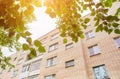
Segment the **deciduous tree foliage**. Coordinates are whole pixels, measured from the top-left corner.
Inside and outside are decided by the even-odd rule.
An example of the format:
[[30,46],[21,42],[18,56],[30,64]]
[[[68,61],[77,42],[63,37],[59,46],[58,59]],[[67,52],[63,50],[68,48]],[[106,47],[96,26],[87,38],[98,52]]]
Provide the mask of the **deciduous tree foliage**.
[[[32,58],[36,56],[36,51],[43,52],[45,52],[45,50],[41,43],[37,40],[33,41],[31,37],[30,38],[31,33],[29,32],[27,27],[26,24],[33,21],[35,18],[34,13],[33,15],[34,9],[34,7],[39,7],[46,6],[46,13],[52,18],[58,18],[57,24],[61,34],[60,35],[66,39],[63,40],[65,44],[67,41],[68,40],[64,37],[71,37],[74,42],[76,42],[80,39],[78,38],[84,38],[84,35],[82,30],[87,28],[87,24],[91,19],[88,17],[87,17],[83,19],[82,16],[82,12],[83,14],[85,10],[89,10],[91,12],[90,15],[94,17],[95,24],[94,25],[96,28],[96,32],[103,31],[107,32],[109,34],[113,32],[117,33],[115,34],[120,34],[120,27],[119,29],[120,23],[119,24],[120,17],[119,19],[120,13],[120,7],[117,9],[115,14],[113,15],[108,14],[108,10],[113,6],[111,5],[115,2],[118,2],[119,4],[119,0],[102,0],[95,2],[95,0],[44,0],[44,2],[43,4],[41,0],[0,0],[0,43],[0,49],[3,47],[7,47],[10,49],[16,48],[17,50],[21,49],[21,45],[23,50],[28,50],[30,51],[30,55],[28,55]],[[9,57],[4,57],[2,54],[1,49],[0,52],[1,52],[0,57],[0,66],[4,69],[5,69],[7,65],[12,66],[14,66],[9,63],[10,59]],[[22,44],[22,45],[18,42],[20,38],[24,38],[26,41],[26,43]]]

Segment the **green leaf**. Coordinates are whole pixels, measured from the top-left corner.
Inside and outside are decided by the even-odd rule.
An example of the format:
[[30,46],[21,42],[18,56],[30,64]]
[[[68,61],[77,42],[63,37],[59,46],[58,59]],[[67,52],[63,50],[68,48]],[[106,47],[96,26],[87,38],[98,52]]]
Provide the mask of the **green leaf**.
[[112,26],[116,28],[116,26],[117,28],[119,24],[117,23],[113,23]]
[[120,34],[120,29],[116,29],[113,31],[117,34]]
[[1,64],[1,68],[4,69],[6,68],[6,65],[5,64]]
[[99,19],[98,19],[95,24],[94,26],[98,26],[99,24]]
[[66,34],[63,32],[60,34],[60,36],[65,37]]
[[55,18],[56,16],[57,15],[53,12],[49,13],[49,14],[51,18]]
[[91,14],[91,16],[94,16],[95,15],[95,11],[94,10]]
[[72,37],[72,39],[76,44],[78,41],[78,37]]
[[26,36],[30,36],[32,34],[28,31],[25,32]]
[[37,47],[41,46],[41,42],[37,40],[35,40],[34,43],[35,46]]
[[26,38],[26,34],[25,33],[21,33],[21,36],[24,38]]
[[67,39],[65,37],[63,40],[64,45],[66,42],[67,44]]
[[32,38],[30,37],[28,37],[26,41],[30,44],[32,43]]
[[103,31],[103,24],[99,24],[101,25],[98,25],[100,31]]
[[42,5],[41,0],[32,0],[34,5],[37,7],[41,7]]
[[99,32],[100,30],[98,26],[96,29],[96,32]]
[[89,18],[85,18],[84,23],[86,24],[91,20]]
[[34,48],[30,48],[30,58],[35,58],[33,57],[37,56],[36,50]]
[[107,33],[108,31],[109,30],[107,26],[103,26],[105,27],[103,28]]
[[81,25],[85,30],[87,27],[87,25],[82,23]]
[[108,32],[109,35],[113,30],[114,29],[109,29]]
[[16,40],[17,42],[20,38],[20,34],[17,34],[16,36]]
[[28,5],[30,6],[27,6],[27,8],[24,12],[25,16],[31,16],[32,13],[33,15],[34,9],[32,5]]
[[84,36],[83,34],[82,34],[80,34],[80,38],[82,38],[83,40]]
[[42,46],[41,45],[38,49],[39,52],[41,53],[46,52],[45,48]]
[[24,43],[22,46],[23,50],[28,50],[29,49],[29,45]]
[[120,12],[120,7],[119,7],[116,12],[115,15],[116,16],[118,16]]
[[102,0],[104,1],[103,4],[107,7],[111,7],[113,2],[113,0],[104,0],[106,1]]

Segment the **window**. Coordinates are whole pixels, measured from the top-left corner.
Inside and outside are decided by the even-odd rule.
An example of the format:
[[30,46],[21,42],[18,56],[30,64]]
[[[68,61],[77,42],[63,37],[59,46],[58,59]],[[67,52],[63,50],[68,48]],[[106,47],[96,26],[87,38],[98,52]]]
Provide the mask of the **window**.
[[18,72],[18,70],[15,70],[14,72],[13,70],[12,77],[16,77]]
[[94,37],[94,35],[93,31],[88,31],[90,32],[85,33],[86,39],[90,39],[90,38]]
[[18,65],[22,63],[23,58],[19,59],[17,63]]
[[109,79],[106,69],[105,65],[100,65],[102,66],[93,67],[94,74],[94,78],[97,79]]
[[57,58],[56,56],[48,59],[47,60],[47,67],[55,65],[57,61],[56,57]]
[[39,79],[38,76],[39,75],[34,75],[27,78],[28,79]]
[[23,65],[22,72],[25,72],[29,70],[29,66],[31,65],[25,65],[24,67]]
[[100,51],[98,45],[93,45],[95,46],[89,47],[89,50],[90,56],[95,55],[100,53]]
[[51,36],[51,40],[53,40],[59,37],[59,33],[57,33]]
[[65,62],[65,66],[68,67],[74,66],[74,60],[70,60],[70,61]]
[[118,37],[114,39],[118,47],[120,47],[120,37]]
[[55,74],[51,74],[53,75],[45,76],[44,79],[55,79]]
[[65,48],[65,49],[69,49],[73,47],[73,43],[70,43],[66,45]]
[[34,62],[33,62],[30,67],[30,71],[38,70],[40,67],[40,61],[42,60],[38,60]]
[[57,49],[58,43],[55,43],[49,46],[49,51],[53,51]]

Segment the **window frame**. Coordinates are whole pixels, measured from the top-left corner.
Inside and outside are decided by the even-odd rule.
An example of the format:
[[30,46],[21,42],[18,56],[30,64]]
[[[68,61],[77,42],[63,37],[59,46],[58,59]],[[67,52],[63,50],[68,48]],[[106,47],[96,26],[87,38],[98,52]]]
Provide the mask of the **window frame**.
[[49,52],[50,52],[54,51],[58,49],[58,42],[54,43],[53,44],[49,46]]
[[[120,40],[120,35],[119,37],[115,37],[114,39],[115,43],[116,44],[118,48],[120,48],[120,44],[118,43]],[[119,41],[116,41],[116,39],[119,39]]]
[[90,39],[95,37],[95,35],[93,31],[92,30],[87,32],[86,31],[85,36],[86,40]]
[[65,47],[66,50],[72,48],[73,48],[73,42],[66,44]]
[[[50,67],[56,65],[57,63],[57,56],[53,56],[55,57],[48,58],[47,61],[46,67]],[[54,61],[55,58],[55,63]],[[49,60],[49,65],[48,63]]]
[[[97,73],[99,72],[99,73],[103,73],[101,70],[101,68],[104,68],[105,73],[107,77],[107,79],[109,79],[109,77],[105,64],[101,64],[103,65],[100,65],[93,67],[94,78],[96,79],[97,76],[95,75],[97,75],[96,72],[95,68],[96,69],[98,69]],[[100,76],[102,75],[100,74],[99,74]],[[101,77],[99,78],[101,79]]]
[[[49,78],[51,79],[52,76],[52,79],[55,79],[56,74],[52,74],[50,75],[44,76],[44,79],[48,79]],[[47,77],[48,77],[48,78],[47,78]]]
[[22,68],[22,73],[29,71],[30,67],[30,64],[26,64],[28,65],[24,65]]
[[[73,58],[72,60],[66,61],[65,64],[65,68],[67,68],[75,66],[75,60]],[[66,65],[69,63],[70,63],[70,65]],[[72,61],[72,66],[71,64]]]
[[12,73],[12,77],[16,77],[18,73],[18,70],[14,70]]
[[[91,56],[97,55],[101,53],[100,50],[99,46],[97,45],[99,44],[94,44],[96,45],[93,45],[89,47],[88,48],[90,57]],[[96,48],[97,46],[97,50]],[[99,52],[96,52],[97,51]]]
[[[34,69],[34,65],[35,65],[39,63],[38,69],[39,67],[40,70],[40,67],[41,59],[34,61],[30,64],[29,70],[30,72],[38,70],[36,69]],[[36,68],[36,67],[35,66],[35,68]]]

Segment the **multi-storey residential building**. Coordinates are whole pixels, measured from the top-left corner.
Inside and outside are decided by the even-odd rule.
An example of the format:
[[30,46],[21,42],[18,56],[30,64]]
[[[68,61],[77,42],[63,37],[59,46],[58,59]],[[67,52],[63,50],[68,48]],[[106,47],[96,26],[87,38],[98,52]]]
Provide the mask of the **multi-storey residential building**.
[[[3,71],[0,71],[0,79],[120,79],[120,35],[112,33],[113,34],[108,35],[107,33],[103,32],[95,32],[95,27],[93,26],[94,22],[92,20],[86,30],[84,30],[85,35],[85,39],[81,39],[76,43],[74,43],[69,37],[67,44],[63,44],[63,38],[59,36],[59,30],[57,29],[54,30],[39,38],[38,40],[40,40],[43,44],[46,49],[46,52],[42,54],[40,54],[38,53],[37,57],[34,58],[30,60],[29,57],[29,53],[27,50],[26,52],[20,51],[19,52],[14,54],[11,56],[12,60],[11,61],[15,66],[15,68],[9,68]],[[116,7],[119,7],[120,4],[116,3],[114,6],[115,7],[110,10],[110,12],[112,15]],[[84,16],[87,17],[91,17],[88,15]],[[91,19],[93,19],[92,16]]]

